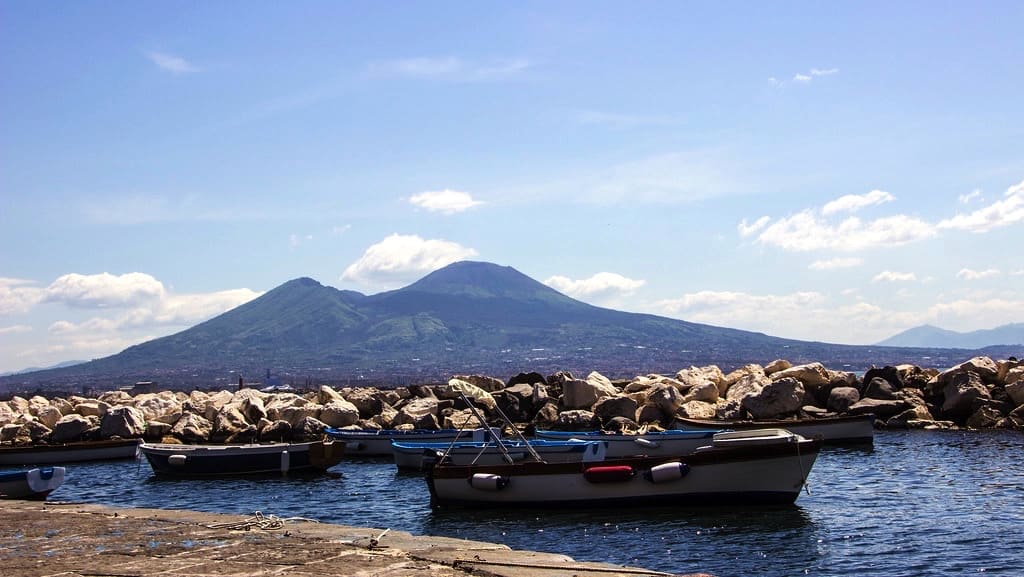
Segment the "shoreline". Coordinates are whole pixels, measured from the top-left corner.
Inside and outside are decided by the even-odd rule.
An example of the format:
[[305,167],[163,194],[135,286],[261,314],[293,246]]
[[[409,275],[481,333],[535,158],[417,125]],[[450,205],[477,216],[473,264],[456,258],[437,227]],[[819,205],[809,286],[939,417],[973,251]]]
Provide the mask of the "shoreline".
[[[666,577],[668,573],[605,563],[579,562],[565,555],[512,549],[504,545],[438,536],[415,535],[402,531],[348,526],[295,518],[280,520],[266,513],[262,529],[256,517],[173,509],[124,508],[73,502],[4,500],[0,506],[0,559],[5,575],[29,577],[99,575],[131,575],[141,577],[153,575],[269,575],[299,577],[318,575],[433,577],[493,576],[498,577]],[[691,577],[710,577],[695,573]]]

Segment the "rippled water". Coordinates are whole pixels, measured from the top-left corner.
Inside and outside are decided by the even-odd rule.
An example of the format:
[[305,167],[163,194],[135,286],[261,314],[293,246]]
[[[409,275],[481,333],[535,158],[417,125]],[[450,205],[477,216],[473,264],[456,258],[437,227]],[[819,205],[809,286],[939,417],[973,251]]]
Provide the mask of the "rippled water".
[[802,494],[794,507],[709,509],[649,508],[572,511],[524,510],[431,510],[426,485],[419,475],[399,474],[391,463],[379,460],[347,461],[335,469],[337,473],[314,477],[217,480],[166,480],[154,478],[146,461],[94,463],[68,467],[65,484],[51,496],[52,500],[249,514],[257,510],[282,517],[301,516],[328,522],[504,543],[514,548],[563,553],[578,559],[631,565],[673,573],[708,572],[720,577],[819,575],[824,576],[1023,575],[1024,563],[1024,434],[1011,432],[878,432],[873,450],[826,448],[819,457],[810,476],[810,494]]

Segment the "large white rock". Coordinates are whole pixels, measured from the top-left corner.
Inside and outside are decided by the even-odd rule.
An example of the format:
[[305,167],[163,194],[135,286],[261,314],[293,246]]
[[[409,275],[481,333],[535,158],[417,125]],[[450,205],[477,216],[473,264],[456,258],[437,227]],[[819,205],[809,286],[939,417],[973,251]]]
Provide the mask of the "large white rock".
[[128,406],[118,406],[107,411],[100,420],[100,437],[105,438],[110,438],[115,436],[123,438],[134,438],[141,437],[146,429],[146,421],[142,411],[134,407]]
[[358,408],[353,404],[342,398],[338,398],[330,401],[324,405],[320,413],[319,420],[329,427],[343,427],[352,425],[358,422],[360,415]]
[[801,382],[793,378],[780,378],[774,380],[763,388],[759,393],[744,396],[740,402],[743,407],[756,419],[773,419],[796,411],[802,406],[805,392]]
[[51,441],[58,443],[63,443],[79,441],[88,430],[95,426],[96,417],[89,418],[73,413],[61,418],[52,428]]
[[793,366],[789,368],[768,374],[772,380],[788,378],[794,378],[805,386],[818,387],[830,383],[830,375],[827,369],[819,362]]
[[455,399],[460,398],[463,394],[472,400],[475,404],[484,406],[489,410],[494,410],[497,404],[494,398],[490,393],[479,387],[469,382],[457,378],[453,378],[445,385],[440,385],[435,388],[435,394],[442,399]]

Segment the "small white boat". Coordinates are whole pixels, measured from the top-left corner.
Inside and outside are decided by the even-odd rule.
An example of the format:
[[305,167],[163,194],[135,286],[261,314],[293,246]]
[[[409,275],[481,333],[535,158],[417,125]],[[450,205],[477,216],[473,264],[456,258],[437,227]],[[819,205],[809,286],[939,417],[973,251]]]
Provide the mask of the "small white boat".
[[44,467],[30,469],[6,471],[0,471],[0,498],[13,499],[44,500],[50,493],[58,488],[64,481],[65,467]]
[[607,447],[606,442],[574,440],[565,441],[533,440],[527,442],[516,440],[502,440],[500,447],[494,442],[455,442],[451,443],[423,442],[407,442],[393,441],[391,445],[396,466],[400,469],[422,470],[437,460],[443,460],[447,463],[457,465],[479,465],[517,462],[534,459],[533,453],[545,462],[600,461],[605,459]]
[[826,444],[873,444],[875,415],[871,414],[860,415],[825,417],[796,420],[768,420],[750,421],[677,418],[676,422],[680,425],[682,430],[698,430],[717,429],[742,430],[776,428],[785,429],[807,438],[819,438]]
[[637,456],[679,456],[688,454],[700,447],[712,444],[714,436],[720,429],[703,429],[699,430],[675,430],[652,432],[641,434],[615,434],[598,431],[568,431],[537,430],[534,435],[537,439],[554,440],[568,440],[572,439],[604,442],[608,445],[606,457],[610,459]]
[[777,434],[756,437],[745,442],[733,437],[723,437],[721,446],[709,445],[682,457],[635,457],[601,462],[549,463],[527,462],[512,465],[462,466],[437,463],[427,471],[426,478],[434,506],[581,506],[657,505],[662,506],[792,504],[805,484],[821,445],[821,440],[808,440],[791,433]]
[[52,465],[76,462],[137,458],[141,439],[109,439],[109,440],[74,442],[70,443],[22,446],[0,445],[0,465],[36,465],[45,464]]
[[325,471],[341,462],[345,449],[345,444],[326,440],[306,443],[279,443],[232,445],[195,445],[144,443],[139,447],[156,474],[180,477],[217,477],[237,475],[282,474]]
[[381,457],[392,456],[391,441],[408,442],[436,442],[473,441],[482,442],[488,440],[490,435],[500,438],[501,432],[500,428],[454,429],[429,430],[423,429],[403,430],[393,429],[341,429],[328,427],[324,433],[332,439],[344,442],[347,456]]

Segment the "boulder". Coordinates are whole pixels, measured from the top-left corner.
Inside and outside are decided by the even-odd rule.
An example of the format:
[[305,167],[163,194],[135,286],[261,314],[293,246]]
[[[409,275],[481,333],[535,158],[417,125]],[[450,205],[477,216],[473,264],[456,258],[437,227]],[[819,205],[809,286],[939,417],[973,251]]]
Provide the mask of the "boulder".
[[34,419],[26,422],[23,426],[19,436],[27,435],[33,444],[42,444],[46,443],[52,433],[51,429],[38,420]]
[[884,421],[913,407],[909,403],[903,400],[884,400],[878,399],[864,398],[849,407],[847,413],[853,415],[873,414],[879,419]]
[[213,428],[213,424],[203,416],[195,413],[185,413],[171,429],[171,435],[180,440],[186,443],[200,444],[208,442]]
[[674,386],[662,384],[651,390],[647,396],[646,404],[652,404],[658,408],[663,415],[674,415],[682,404],[684,395]]
[[991,393],[982,381],[979,373],[971,371],[955,373],[947,377],[943,390],[944,400],[941,410],[944,418],[955,420],[965,419],[974,412],[974,404],[976,400],[991,399]]
[[690,368],[681,370],[676,373],[675,378],[681,385],[681,390],[686,392],[694,387],[707,384],[711,384],[715,385],[717,390],[717,384],[725,379],[718,366],[712,366],[701,368],[691,366]]
[[321,385],[318,390],[317,397],[317,404],[326,405],[330,402],[336,400],[345,400],[342,395],[331,387],[326,385]]
[[595,428],[595,422],[594,415],[591,411],[583,410],[568,410],[560,413],[554,425],[557,428],[563,430],[589,430]]
[[692,400],[683,404],[677,412],[677,415],[688,418],[699,419],[712,419],[716,417],[717,408],[715,404],[700,401]]
[[709,381],[696,385],[690,389],[683,399],[683,403],[694,401],[713,404],[717,402],[719,398],[719,391],[718,386],[714,383]]
[[964,373],[973,373],[977,375],[982,382],[995,382],[998,376],[999,369],[995,362],[990,358],[986,356],[979,356],[971,359],[944,371],[937,376],[938,385],[943,389],[958,375]]
[[75,407],[75,413],[85,417],[93,416],[97,417],[101,417],[110,409],[110,405],[104,402],[98,401],[87,401],[77,404]]
[[1024,380],[1015,380],[1005,386],[1005,391],[1009,399],[1014,406],[1017,407],[1024,405]]
[[2,401],[0,404],[0,426],[6,425],[12,423],[18,415],[10,406],[8,402]]
[[144,437],[146,440],[160,439],[171,434],[172,425],[157,421],[148,421]]
[[844,413],[848,411],[852,405],[860,401],[860,395],[856,388],[850,387],[837,387],[831,390],[826,404],[826,408],[837,413]]
[[[133,405],[142,412],[146,421],[160,420],[162,422],[168,422],[168,417],[181,414],[182,410],[182,404],[173,393],[167,392],[163,392],[156,394],[142,394],[137,396],[133,401]],[[172,420],[177,420],[175,416]]]
[[52,428],[51,441],[55,443],[63,443],[74,442],[83,440],[85,433],[97,425],[95,421],[99,419],[93,416],[92,419],[73,413],[60,418]]
[[131,406],[117,406],[107,411],[100,420],[100,436],[105,439],[114,437],[127,438],[137,438],[142,436],[146,429],[146,420],[141,410]]
[[830,382],[832,377],[829,372],[821,363],[817,362],[794,366],[775,372],[769,372],[766,368],[766,374],[768,374],[773,381],[786,378],[792,378],[798,381],[805,387],[817,388],[826,385]]
[[398,411],[389,405],[386,404],[379,414],[373,416],[373,417],[369,420],[379,428],[390,429],[396,427],[396,420],[398,416]]
[[789,361],[782,359],[778,359],[773,361],[764,367],[763,372],[766,376],[771,376],[779,372],[790,369],[793,365]]
[[97,397],[98,401],[105,403],[111,406],[131,406],[133,399],[126,391],[116,390],[118,391],[108,391],[101,394]]
[[18,396],[13,396],[7,403],[14,413],[19,414],[26,414],[30,412],[30,408],[28,400]]
[[656,404],[649,402],[639,408],[637,412],[636,422],[640,425],[646,425],[654,423],[660,423],[669,420],[671,416],[675,414],[678,407],[671,412],[665,412]]
[[633,399],[627,396],[616,396],[603,398],[595,404],[593,410],[594,415],[603,425],[607,425],[611,420],[617,417],[622,417],[634,421],[636,417],[638,406],[637,402]]
[[743,408],[739,400],[720,400],[715,409],[715,418],[722,420],[741,420],[747,418],[747,413]]
[[453,377],[446,385],[441,385],[435,388],[435,392],[438,398],[443,399],[460,399],[463,394],[478,406],[486,407],[489,411],[493,411],[496,406],[496,402],[493,396],[488,392],[468,382]]
[[558,422],[559,416],[557,405],[554,402],[550,401],[540,407],[535,414],[532,423],[536,429],[545,429],[554,428]]
[[617,391],[609,380],[596,373],[591,373],[586,381],[577,379],[563,382],[562,406],[567,410],[580,409],[590,409],[599,399],[616,396]]
[[523,383],[531,385],[537,383],[546,383],[544,376],[536,372],[532,372],[528,373],[520,373],[510,378],[506,386],[511,386],[516,384]]
[[[437,398],[415,398],[410,400],[398,408],[398,412],[394,420],[396,426],[405,425],[412,425],[416,428],[437,428],[438,402]],[[418,423],[422,423],[426,426],[419,426]],[[429,426],[432,421],[433,427]]]
[[258,425],[258,437],[261,441],[268,442],[278,442],[285,441],[291,438],[292,434],[292,426],[287,421],[281,420],[271,421],[267,420]]
[[326,425],[314,417],[307,416],[300,422],[298,427],[293,427],[292,434],[292,439],[307,441],[322,438]]
[[760,377],[766,376],[764,368],[756,364],[749,364],[732,371],[724,376],[720,386],[720,395],[724,396],[729,388],[741,379],[749,375],[756,375]]
[[381,413],[386,403],[383,396],[378,389],[370,387],[368,388],[358,388],[348,391],[344,396],[347,401],[356,407],[361,419],[369,419]]
[[0,426],[0,442],[11,443],[18,437],[23,425],[20,423],[11,423]]
[[360,413],[355,405],[344,399],[339,396],[337,399],[332,400],[325,404],[320,412],[319,420],[329,427],[342,427],[355,424],[360,419]]
[[36,410],[35,415],[37,419],[51,429],[52,429],[63,416],[59,409],[50,405],[45,405],[47,406],[40,407]]
[[468,429],[483,428],[488,426],[488,424],[480,421],[472,410],[468,409],[458,410],[446,415],[442,418],[440,426],[445,429]]
[[897,398],[896,392],[900,387],[894,385],[886,379],[881,377],[875,377],[868,381],[865,379],[866,384],[863,397],[887,400],[892,400]]
[[728,388],[725,399],[729,401],[740,401],[748,395],[755,394],[759,394],[764,387],[771,383],[769,377],[755,372],[751,372],[739,379],[738,381]]
[[213,422],[213,430],[210,436],[211,440],[215,442],[228,442],[227,440],[252,429],[253,436],[255,436],[255,426],[247,420],[242,410],[240,403],[231,403],[222,407],[218,412]]
[[799,380],[789,377],[782,377],[774,380],[757,393],[744,396],[740,401],[742,406],[755,419],[774,419],[796,411],[802,406],[805,392],[802,384]]
[[659,375],[638,375],[623,387],[623,393],[647,392],[662,385],[671,383],[677,390],[681,389],[681,385],[673,379],[668,379]]
[[968,428],[975,429],[980,429],[995,428],[1005,416],[992,406],[983,405],[966,420],[965,424]]
[[482,375],[456,375],[454,378],[471,384],[480,389],[487,392],[492,393],[506,388],[506,384],[502,381],[494,377]]
[[[539,383],[532,385],[520,383],[494,393],[493,396],[499,408],[512,420],[518,422],[525,422],[531,420],[535,412],[535,408],[545,403],[547,399],[546,392],[546,386]],[[539,394],[536,398],[535,393]]]

